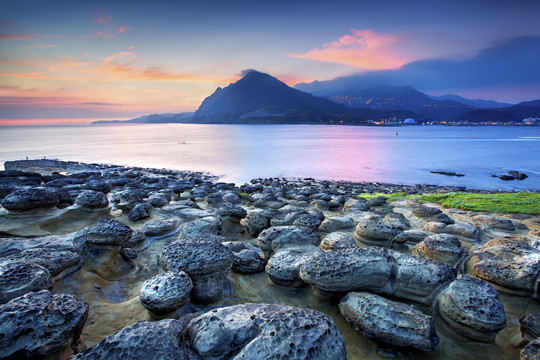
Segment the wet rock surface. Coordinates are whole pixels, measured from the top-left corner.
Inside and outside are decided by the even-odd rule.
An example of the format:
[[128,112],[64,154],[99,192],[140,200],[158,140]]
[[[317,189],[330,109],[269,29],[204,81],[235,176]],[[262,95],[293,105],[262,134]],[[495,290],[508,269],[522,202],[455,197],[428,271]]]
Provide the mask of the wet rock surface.
[[185,272],[167,272],[155,276],[145,281],[142,286],[139,295],[142,305],[147,309],[156,313],[168,313],[181,307],[189,301],[190,297],[190,293],[193,287],[192,281]]
[[33,291],[37,291],[45,289],[51,289],[55,283],[48,270],[41,266],[24,260],[20,258],[20,260],[9,261],[0,264],[0,304],[5,303],[12,299]]

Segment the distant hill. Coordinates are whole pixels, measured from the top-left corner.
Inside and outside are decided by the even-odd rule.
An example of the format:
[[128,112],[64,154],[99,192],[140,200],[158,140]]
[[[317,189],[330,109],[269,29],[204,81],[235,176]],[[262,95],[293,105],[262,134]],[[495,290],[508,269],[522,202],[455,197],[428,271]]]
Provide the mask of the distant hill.
[[466,98],[453,94],[446,94],[448,95],[437,96],[427,95],[431,98],[435,100],[450,100],[467,105],[477,108],[482,108],[486,109],[493,108],[499,108],[511,106],[513,105],[509,103],[503,103],[491,100],[477,99],[470,99]]
[[154,114],[143,116],[136,118],[128,120],[111,120],[109,121],[105,120],[101,120],[92,122],[92,124],[96,124],[129,123],[177,123],[184,122],[193,116],[194,112],[185,112],[181,113],[168,113]]
[[440,121],[445,121],[452,120],[461,115],[474,109],[472,106],[463,104],[452,100],[435,100],[410,86],[380,86],[364,89],[351,89],[337,92],[333,95],[327,96],[328,99],[352,108],[367,108],[379,110],[407,110],[416,113],[423,117]]
[[464,114],[459,117],[459,120],[474,122],[495,122],[499,123],[512,122],[522,122],[523,119],[531,117],[536,118],[540,117],[540,100],[535,100],[533,101],[523,102],[512,106],[494,109],[478,109]]

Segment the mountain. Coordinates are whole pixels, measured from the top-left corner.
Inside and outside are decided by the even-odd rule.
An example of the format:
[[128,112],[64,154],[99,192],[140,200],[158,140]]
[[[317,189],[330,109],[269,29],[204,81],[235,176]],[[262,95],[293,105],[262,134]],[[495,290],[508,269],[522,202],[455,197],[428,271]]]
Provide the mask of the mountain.
[[461,115],[474,109],[473,107],[451,100],[435,100],[410,86],[378,86],[365,89],[351,89],[337,92],[326,97],[335,102],[354,108],[367,108],[381,110],[407,110],[415,113],[427,118],[439,121],[450,121]]
[[330,117],[350,116],[356,117],[353,111],[344,106],[328,100],[314,96],[292,88],[275,78],[267,74],[255,71],[251,71],[238,81],[223,88],[219,88],[211,95],[204,100],[194,115],[194,121],[204,123],[210,122],[217,123],[254,123],[277,122],[309,122],[313,123],[324,122]]
[[477,99],[470,99],[466,98],[453,94],[446,94],[448,95],[437,96],[427,95],[431,98],[435,100],[449,100],[453,101],[474,107],[487,109],[490,108],[499,108],[511,106],[513,105],[509,103],[503,103],[491,100]]
[[100,124],[123,123],[177,123],[184,122],[193,116],[194,112],[184,112],[182,113],[168,113],[154,114],[143,116],[136,118],[128,120],[109,120],[111,121],[101,120],[92,122],[92,124]]
[[532,117],[533,118],[540,118],[540,100],[536,100],[532,101],[524,102],[512,106],[494,109],[478,109],[464,114],[460,116],[459,120],[474,122],[488,122],[503,123],[514,122],[521,123],[523,119]]

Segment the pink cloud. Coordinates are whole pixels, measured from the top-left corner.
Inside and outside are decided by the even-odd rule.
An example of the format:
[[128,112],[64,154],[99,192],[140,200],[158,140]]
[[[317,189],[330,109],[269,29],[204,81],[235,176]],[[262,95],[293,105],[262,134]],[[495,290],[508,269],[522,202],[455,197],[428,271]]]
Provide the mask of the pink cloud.
[[415,59],[413,55],[403,49],[404,36],[395,34],[380,34],[368,29],[361,30],[351,29],[351,33],[343,36],[336,40],[302,54],[286,54],[293,57],[343,64],[366,69],[395,69]]
[[94,20],[97,24],[101,24],[109,22],[112,18],[112,16],[110,13],[110,9],[103,7],[102,7],[98,9],[96,15],[94,16]]
[[30,46],[26,46],[25,49],[42,48],[50,48],[55,47],[58,45],[48,44],[38,44],[36,45]]
[[125,32],[126,31],[131,29],[130,27],[126,26],[121,26],[118,31],[117,33],[120,34]]
[[89,38],[104,37],[110,39],[116,40],[120,40],[120,38],[102,31],[100,31],[87,35],[81,36],[81,38],[85,39]]

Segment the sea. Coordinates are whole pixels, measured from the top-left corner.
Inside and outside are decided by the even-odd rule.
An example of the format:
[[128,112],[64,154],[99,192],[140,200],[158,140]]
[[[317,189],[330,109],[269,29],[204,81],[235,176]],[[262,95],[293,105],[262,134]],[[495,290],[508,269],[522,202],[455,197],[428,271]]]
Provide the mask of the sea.
[[[7,160],[48,158],[84,162],[208,172],[218,176],[223,181],[240,185],[256,178],[281,177],[405,184],[425,184],[463,186],[471,189],[510,190],[540,190],[540,127],[510,126],[474,126],[470,127],[428,126],[375,127],[328,125],[208,125],[186,124],[117,124],[111,125],[55,126],[0,126],[0,167]],[[518,171],[528,175],[528,179],[507,181],[491,176],[503,174],[509,171]],[[431,173],[430,171],[449,171],[464,174],[458,177]]]

